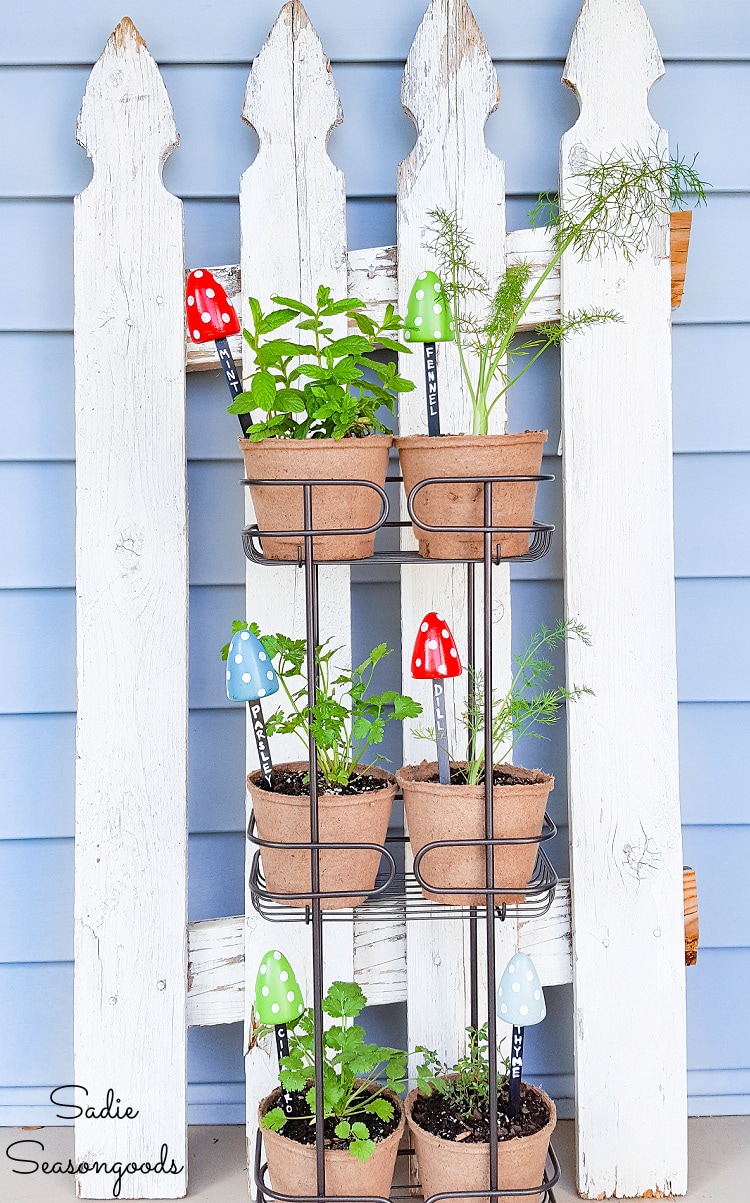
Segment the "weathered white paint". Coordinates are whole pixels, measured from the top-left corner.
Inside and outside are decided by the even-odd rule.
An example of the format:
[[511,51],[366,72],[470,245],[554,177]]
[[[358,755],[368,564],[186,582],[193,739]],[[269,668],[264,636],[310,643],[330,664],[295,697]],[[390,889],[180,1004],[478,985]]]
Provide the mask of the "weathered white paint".
[[[367,313],[376,320],[381,318],[388,303],[398,305],[397,266],[397,247],[377,247],[348,251],[348,293],[365,301]],[[545,228],[534,230],[509,231],[506,236],[506,254],[510,263],[521,257],[532,265],[531,283],[545,269],[551,256],[549,238]],[[550,274],[529,309],[519,329],[534,328],[538,323],[559,317],[559,269]],[[185,330],[187,371],[221,370],[213,343],[195,344]],[[209,269],[226,290],[228,296],[239,312],[241,308],[241,278],[239,265],[223,265]],[[241,362],[242,344],[241,334],[229,339],[235,361]],[[352,321],[349,326],[356,328]]]
[[244,975],[244,915],[191,923],[188,928],[187,1024],[196,1026],[238,1022],[243,1020],[245,988]]
[[[409,156],[399,165],[397,193],[399,288],[401,313],[419,272],[437,266],[422,244],[428,211],[440,207],[457,213],[459,222],[472,233],[476,261],[491,280],[499,277],[505,267],[505,205],[504,166],[484,145],[484,124],[500,100],[497,76],[480,31],[465,0],[432,0],[410,50],[403,79],[402,104],[417,128],[417,141]],[[469,1019],[468,923],[414,923],[407,932],[407,975],[410,996],[420,998],[420,1005],[409,1009],[409,1045],[426,1044],[447,1058],[456,1055]],[[450,624],[464,656],[466,643],[466,567],[422,565],[403,569],[401,583],[404,689],[420,699],[428,714],[432,708],[429,685],[411,680],[408,667],[414,637],[424,613],[438,608]],[[454,433],[471,429],[470,404],[454,344],[437,345],[442,431]],[[496,686],[502,688],[510,678],[510,597],[508,568],[494,569],[494,661]],[[400,398],[399,433],[427,433],[423,356],[418,346],[412,355],[401,356],[401,369],[418,387]],[[515,935],[512,921],[497,925],[499,962],[514,949]],[[426,745],[404,730],[404,761],[409,764],[426,758]],[[465,706],[465,677],[450,694],[447,712],[455,718]],[[505,413],[499,406],[493,415],[496,432],[505,429]],[[453,721],[454,745],[461,748],[466,734]],[[409,530],[404,545],[416,546]],[[480,1016],[484,990],[480,987]]]
[[[318,284],[328,284],[337,298],[347,294],[345,179],[326,154],[328,133],[342,120],[341,107],[328,60],[300,0],[291,0],[283,7],[249,74],[242,116],[259,134],[259,153],[240,181],[242,296],[255,295],[264,307],[275,293],[313,301]],[[247,562],[247,616],[258,621],[262,629],[302,636],[305,630],[304,573],[291,566],[257,567]],[[279,946],[291,960],[306,998],[312,1000],[310,933],[304,924],[269,925],[254,912],[248,891],[246,906],[246,959],[248,988],[245,1049],[248,1045],[251,1001],[257,964],[267,948]],[[351,648],[348,566],[319,569],[320,638],[333,637],[342,664],[350,662]],[[276,1082],[275,1056],[260,1048],[247,1061],[247,1147],[252,1160],[257,1102]],[[353,980],[352,926],[340,924],[324,938],[326,980]],[[273,748],[276,761],[305,758],[296,741],[279,739]],[[249,767],[258,766],[251,736],[248,740]],[[346,333],[345,317],[331,323]],[[248,871],[253,849],[248,846]]]
[[[578,1188],[583,1197],[679,1194],[686,1190],[686,1092],[683,900],[677,752],[677,717],[672,522],[669,246],[667,216],[654,226],[649,249],[631,267],[612,254],[582,262],[567,255],[561,272],[562,310],[596,306],[616,308],[625,320],[570,340],[562,355],[566,610],[581,618],[592,633],[591,649],[574,642],[568,647],[568,681],[588,684],[595,692],[568,717],[578,1164]],[[667,136],[648,115],[647,94],[664,69],[653,34],[638,0],[586,0],[575,31],[563,78],[579,97],[582,114],[561,145],[561,191],[568,194],[571,177],[587,153],[600,157],[622,147],[667,149]]]
[[[78,707],[75,930],[75,1077],[102,1106],[109,1087],[139,1113],[130,1121],[81,1119],[76,1122],[76,1162],[157,1162],[164,1142],[181,1170],[178,1174],[130,1173],[123,1178],[120,1198],[180,1198],[187,1190],[186,1152],[187,552],[183,314],[183,224],[181,203],[162,188],[160,167],[178,140],[171,107],[157,68],[133,24],[126,18],[113,33],[89,78],[76,135],[94,162],[93,181],[75,202],[75,347],[76,381]],[[114,1175],[99,1172],[79,1176],[77,1194],[89,1198],[113,1198]]]

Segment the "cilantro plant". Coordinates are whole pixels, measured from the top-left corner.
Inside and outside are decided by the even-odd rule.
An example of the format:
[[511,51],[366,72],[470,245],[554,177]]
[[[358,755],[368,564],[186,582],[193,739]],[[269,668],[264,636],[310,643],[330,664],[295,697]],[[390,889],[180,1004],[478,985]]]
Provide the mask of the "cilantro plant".
[[[407,1055],[404,1051],[366,1043],[364,1029],[353,1021],[366,1006],[366,998],[357,983],[333,982],[322,1002],[323,1011],[335,1021],[323,1034],[323,1082],[324,1118],[336,1117],[335,1135],[348,1143],[349,1153],[360,1161],[367,1161],[375,1151],[375,1143],[371,1138],[370,1117],[375,1116],[386,1123],[394,1117],[394,1104],[384,1094],[385,1089],[401,1090],[405,1078]],[[280,1060],[280,1080],[285,1090],[298,1092],[306,1091],[305,1098],[311,1114],[310,1124],[315,1124],[315,1088],[311,1083],[315,1072],[313,1011],[308,1008],[289,1032],[289,1055]],[[282,1107],[274,1107],[263,1116],[262,1127],[281,1132],[287,1120]]]
[[427,249],[435,254],[451,308],[462,371],[473,407],[472,434],[487,434],[490,415],[495,406],[543,353],[574,332],[592,324],[621,320],[615,311],[596,309],[573,311],[539,327],[518,343],[513,342],[527,312],[566,251],[573,250],[580,258],[614,249],[630,261],[648,245],[653,219],[681,205],[686,194],[694,195],[698,204],[705,202],[705,185],[694,170],[694,164],[656,152],[646,153],[638,150],[587,162],[572,178],[572,197],[565,207],[553,194],[542,194],[530,216],[533,228],[543,217],[552,236],[552,254],[544,270],[533,281],[530,263],[522,261],[510,264],[501,279],[490,283],[471,258],[472,239],[453,213],[438,208],[430,211]]
[[[293,439],[361,437],[375,433],[391,433],[378,418],[378,410],[384,406],[394,414],[396,393],[411,391],[415,385],[397,374],[395,363],[375,360],[370,356],[377,347],[392,351],[410,352],[395,336],[404,324],[390,303],[381,321],[377,322],[363,312],[366,303],[353,297],[333,301],[329,287],[318,287],[314,307],[292,298],[274,296],[272,300],[278,307],[264,313],[257,298],[249,297],[252,328],[243,330],[243,336],[253,354],[255,368],[250,375],[250,388],[240,394],[228,408],[228,413],[257,415],[246,436],[253,442],[272,437]],[[344,313],[357,324],[359,332],[334,339],[330,319]],[[267,337],[292,322],[302,334],[302,341],[281,337]]]
[[[304,639],[296,640],[282,634],[262,635],[256,623],[234,622],[231,633],[248,628],[259,638],[272,661],[289,704],[289,712],[279,709],[266,719],[268,735],[294,733],[307,748],[311,735],[315,738],[318,751],[318,768],[330,786],[346,786],[355,774],[362,772],[365,754],[370,764],[386,758],[377,754],[370,756],[371,750],[382,742],[388,722],[417,717],[422,713],[422,706],[410,697],[391,690],[375,694],[369,692],[376,665],[390,653],[385,642],[374,648],[357,668],[335,668],[333,661],[340,649],[332,647],[329,640],[316,650],[318,681],[315,699],[310,706],[306,674],[306,643]],[[227,659],[229,644],[222,649],[222,658]]]
[[[525,644],[522,652],[514,656],[515,670],[511,684],[505,696],[493,697],[492,716],[493,763],[498,764],[506,762],[521,737],[546,738],[535,728],[555,724],[565,703],[575,701],[592,691],[584,686],[544,688],[553,670],[553,665],[543,654],[545,650],[553,650],[568,639],[576,638],[587,644],[591,643],[588,633],[582,624],[573,620],[559,620],[553,629],[548,629],[544,624]],[[466,779],[468,784],[477,784],[484,780],[484,711],[479,701],[482,691],[481,674],[475,672],[470,691],[469,705],[461,717],[469,735],[469,750]],[[417,737],[435,740],[433,729],[415,730]]]
[[[429,1097],[434,1091],[443,1096],[452,1112],[467,1119],[487,1114],[489,1107],[489,1075],[487,1023],[480,1028],[467,1028],[468,1042],[467,1052],[452,1065],[442,1062],[435,1051],[417,1045],[416,1052],[422,1055],[422,1061],[417,1068],[417,1085],[421,1092]],[[498,1059],[497,1089],[500,1090],[507,1080],[509,1069],[509,1059]]]

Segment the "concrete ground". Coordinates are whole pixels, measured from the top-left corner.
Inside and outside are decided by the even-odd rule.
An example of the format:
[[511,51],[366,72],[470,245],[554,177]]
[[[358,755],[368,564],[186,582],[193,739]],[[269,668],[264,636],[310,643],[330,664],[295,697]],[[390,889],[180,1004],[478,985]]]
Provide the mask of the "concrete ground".
[[[689,1123],[690,1175],[687,1203],[746,1203],[750,1198],[750,1116],[690,1119]],[[244,1128],[237,1126],[195,1126],[189,1130],[189,1199],[202,1203],[245,1203],[247,1196],[247,1179],[244,1166]],[[13,1174],[13,1163],[6,1155],[7,1146],[19,1139],[41,1139],[45,1148],[43,1157],[50,1162],[60,1159],[66,1162],[73,1152],[73,1127],[48,1127],[34,1130],[10,1128],[0,1129],[0,1202],[5,1203],[58,1203],[76,1198],[73,1177]],[[554,1144],[562,1169],[561,1183],[555,1189],[556,1203],[571,1203],[578,1198],[574,1188],[574,1134],[572,1121],[561,1121],[556,1130]]]

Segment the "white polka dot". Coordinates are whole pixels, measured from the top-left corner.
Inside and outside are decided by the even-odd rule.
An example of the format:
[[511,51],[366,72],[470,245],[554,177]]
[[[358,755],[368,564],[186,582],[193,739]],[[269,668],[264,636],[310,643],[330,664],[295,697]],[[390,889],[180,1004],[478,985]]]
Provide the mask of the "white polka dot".
[[427,640],[427,647],[434,650],[438,648],[438,642],[435,638]]
[[417,300],[422,300],[424,297],[424,290],[420,289],[421,290],[417,290],[415,295]]
[[541,991],[538,989],[534,991],[534,999],[538,1001],[541,997]]
[[443,628],[441,632],[443,638],[450,638],[450,633],[447,628]]
[[450,320],[449,323],[449,329],[452,331],[454,328],[454,324],[452,320]]
[[303,1012],[304,1008],[303,1003],[299,1003],[298,1006],[298,1013],[300,1014]]
[[272,1013],[276,1014],[278,1013],[280,1009],[279,1004],[275,1003],[273,1003],[271,1008],[272,1012]]
[[451,647],[450,651],[450,655],[454,658],[458,658],[458,654],[456,649]]
[[441,290],[441,285],[439,281],[436,281],[433,286],[436,292],[440,292]]
[[290,990],[290,991],[287,992],[287,1000],[291,1002],[294,1001],[294,992]]
[[511,974],[515,973],[515,965],[511,964],[510,964],[507,971]]
[[258,697],[261,698],[265,696],[266,696],[266,691],[264,688],[258,690]]
[[242,655],[238,653],[238,654],[235,655],[234,660],[236,664],[240,664],[244,661]]
[[254,995],[253,1001],[255,1006],[257,1006],[258,1000],[257,995],[257,991]]
[[204,274],[202,270],[197,270],[193,273],[195,278],[202,278],[203,274]]
[[249,684],[251,680],[251,673],[243,673],[241,678],[243,683]]
[[443,617],[440,614],[436,613],[435,614],[436,619],[440,622],[444,621]]
[[437,340],[441,339],[442,335],[442,331],[439,329],[435,329],[434,332],[434,338]]
[[193,331],[193,335],[194,339],[199,339],[201,336],[201,330],[197,329]]
[[189,307],[190,307],[194,306],[195,300],[194,302],[194,297],[190,296],[187,299],[187,303]]
[[262,988],[262,992],[263,996],[268,996],[270,992],[270,990],[268,986],[263,986]]
[[439,674],[443,675],[447,675],[447,666],[444,664],[442,664],[438,666],[438,670]]
[[211,321],[211,316],[208,312],[201,313],[201,322],[207,323]]
[[409,340],[411,339],[411,335],[409,330],[407,328],[404,332],[404,336],[405,340]]
[[267,658],[266,652],[263,651],[259,652],[258,657],[260,661],[265,661]]
[[245,641],[250,639],[249,638],[249,632],[245,631],[242,631],[240,635],[241,640]]
[[435,303],[433,306],[433,313],[438,314],[442,312],[442,305],[439,303]]
[[209,298],[213,299],[215,296],[215,290],[211,288],[207,288],[206,290],[206,294],[205,295]]
[[221,318],[222,316],[222,321],[227,322],[231,321],[230,320],[230,316],[226,313],[222,313]]
[[226,679],[229,680],[231,676],[231,674],[230,670],[227,670],[226,673]]
[[415,667],[420,667],[422,666],[422,662],[421,658],[416,658],[415,661]]
[[288,972],[286,971],[281,971],[280,974],[280,980],[285,983],[288,979]]
[[428,630],[428,626],[427,622],[423,622],[420,627],[421,632],[425,632]]
[[266,964],[262,964],[260,968],[260,973],[264,976],[267,972],[267,966]]
[[426,271],[419,274],[418,279],[423,280],[427,278],[427,273]]
[[527,970],[525,974],[526,979],[529,981],[533,981],[534,975],[533,971],[529,970]]
[[275,960],[281,960],[281,953],[278,951],[273,951],[273,956]]
[[507,1004],[503,1003],[501,1005],[501,1011],[503,1014],[507,1013],[508,1009],[508,1008]]
[[519,982],[513,982],[512,987],[513,992],[520,992],[521,988],[521,986]]
[[416,316],[414,320],[414,325],[418,327],[421,326],[423,319],[421,316]]
[[519,1008],[519,1013],[524,1016],[528,1014],[529,1008],[525,1005],[521,1005]]
[[267,679],[271,680],[272,682],[274,675],[273,670],[269,669],[267,672]]
[[498,988],[497,993],[498,997],[502,997],[503,991],[502,986],[498,986]]

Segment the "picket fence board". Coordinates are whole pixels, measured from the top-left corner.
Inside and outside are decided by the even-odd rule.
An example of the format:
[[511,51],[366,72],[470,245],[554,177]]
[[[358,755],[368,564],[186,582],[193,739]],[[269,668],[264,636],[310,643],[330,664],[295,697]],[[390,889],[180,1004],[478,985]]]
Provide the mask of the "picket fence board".
[[[243,283],[243,321],[248,322],[246,295],[256,296],[265,309],[274,293],[312,301],[319,285],[329,285],[336,299],[347,294],[346,195],[344,177],[328,156],[327,142],[331,129],[342,120],[340,101],[326,54],[300,0],[287,0],[254,63],[248,79],[242,118],[256,130],[260,141],[258,155],[240,180],[241,238],[241,268]],[[258,1101],[272,1089],[279,1076],[272,1041],[268,1038],[250,1052],[253,992],[257,967],[265,951],[280,944],[294,966],[304,998],[311,999],[312,967],[310,934],[305,924],[286,924],[282,930],[261,918],[253,909],[249,886],[246,891],[246,961],[245,1040],[247,1075],[246,1131],[250,1166],[252,1170]],[[304,574],[292,565],[256,566],[247,562],[247,614],[266,632],[280,631],[299,638],[305,634]],[[333,638],[342,666],[351,662],[351,624],[347,565],[319,568],[320,641]],[[351,926],[342,926],[325,940],[325,981],[353,979],[353,935]],[[301,759],[298,742],[290,736],[274,740],[275,762]],[[248,727],[248,771],[257,768],[257,753]],[[330,323],[338,337],[346,333],[347,321],[343,314]],[[247,881],[255,849],[248,841],[245,876]],[[252,506],[248,496],[245,516],[252,522]],[[252,366],[248,356],[243,363],[246,374]],[[248,794],[247,820],[252,809]]]
[[[684,1193],[687,1187],[684,936],[677,747],[677,705],[672,528],[669,232],[664,215],[653,224],[649,248],[629,266],[613,252],[582,260],[568,251],[561,267],[561,305],[565,313],[588,307],[616,307],[624,320],[563,344],[562,356],[562,437],[565,519],[565,596],[567,616],[581,619],[591,632],[591,648],[575,640],[567,648],[568,681],[588,685],[595,693],[568,709],[568,731],[578,1190],[584,1198]],[[647,92],[664,71],[658,48],[639,0],[584,0],[563,76],[580,101],[580,118],[561,143],[561,194],[575,195],[573,176],[590,157],[600,158],[621,147],[666,150],[667,138],[648,113]]]
[[[139,1110],[129,1123],[81,1118],[76,1125],[77,1162],[156,1161],[163,1141],[179,1172],[160,1175],[136,1172],[123,1179],[121,1198],[183,1197],[187,1188],[186,1098],[187,676],[187,563],[183,319],[183,228],[181,203],[162,188],[161,164],[179,140],[165,87],[138,31],[127,18],[113,32],[89,78],[76,135],[94,161],[93,181],[75,203],[78,702],[75,931],[75,1075],[97,1099],[112,1085]],[[113,1198],[114,1176],[101,1171],[78,1175],[77,1193],[86,1198]]]

